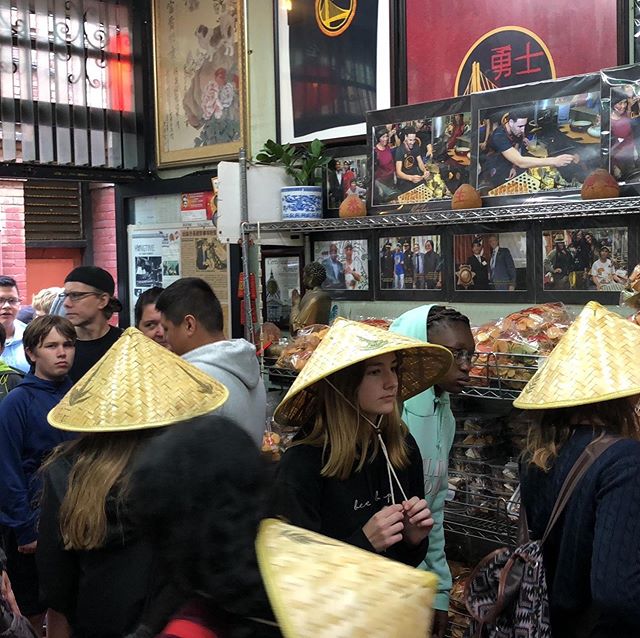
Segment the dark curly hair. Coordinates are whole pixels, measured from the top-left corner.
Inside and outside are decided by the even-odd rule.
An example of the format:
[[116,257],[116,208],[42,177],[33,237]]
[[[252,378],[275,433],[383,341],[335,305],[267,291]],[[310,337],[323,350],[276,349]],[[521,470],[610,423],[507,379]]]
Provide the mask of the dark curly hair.
[[258,568],[254,544],[268,489],[268,472],[255,444],[243,430],[226,418],[213,414],[170,427],[141,450],[129,481],[133,515],[143,534],[151,543],[166,571],[165,578],[179,589],[184,599],[203,598],[214,619],[222,619],[231,638],[267,635],[264,627],[247,619],[254,617],[274,620]]
[[470,326],[469,318],[453,308],[439,305],[433,305],[430,310],[427,319],[427,334],[435,330],[438,330],[447,326],[455,322],[459,322],[463,323],[467,326]]

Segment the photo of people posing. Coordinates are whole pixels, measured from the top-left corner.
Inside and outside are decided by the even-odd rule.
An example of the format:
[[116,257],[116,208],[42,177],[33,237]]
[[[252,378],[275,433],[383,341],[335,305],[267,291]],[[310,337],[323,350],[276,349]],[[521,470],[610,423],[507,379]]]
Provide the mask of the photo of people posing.
[[495,196],[531,194],[539,192],[581,187],[585,177],[600,165],[600,92],[594,92],[570,96],[552,98],[479,111],[478,147],[478,189],[482,195]]
[[338,209],[343,200],[349,195],[354,194],[364,201],[366,200],[366,194],[369,183],[368,178],[367,159],[366,155],[333,158],[328,165],[326,175],[327,209]]
[[340,290],[363,291],[369,290],[369,267],[368,244],[366,239],[351,239],[347,240],[325,241],[313,242],[314,261],[320,262],[324,266],[327,277],[322,285],[322,289],[333,290]]
[[636,181],[640,175],[639,167],[640,163],[640,102],[639,89],[633,85],[627,84],[611,89],[610,109],[610,171],[618,181]]
[[527,265],[526,242],[526,232],[516,232],[456,235],[454,238],[455,290],[513,291],[526,289],[526,271]]
[[380,287],[384,290],[440,290],[442,286],[442,270],[441,237],[437,235],[426,235],[422,236],[408,236],[382,237],[379,241],[380,279]]
[[436,199],[450,198],[460,184],[468,182],[471,144],[470,125],[470,113],[458,113],[435,118],[423,118],[376,126],[372,130],[372,154],[373,160],[372,205],[421,203]]
[[543,231],[543,285],[545,290],[619,291],[625,288],[628,276],[628,235],[626,227],[619,228],[586,228]]

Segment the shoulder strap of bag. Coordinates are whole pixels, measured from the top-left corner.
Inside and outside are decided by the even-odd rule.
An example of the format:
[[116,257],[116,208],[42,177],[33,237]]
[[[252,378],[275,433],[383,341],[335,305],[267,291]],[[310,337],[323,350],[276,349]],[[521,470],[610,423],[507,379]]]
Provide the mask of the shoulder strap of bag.
[[588,470],[601,454],[605,452],[608,448],[620,439],[619,437],[603,434],[594,439],[585,449],[574,464],[566,478],[559,493],[543,536],[541,542],[544,543],[548,537],[552,529],[562,513],[575,489]]

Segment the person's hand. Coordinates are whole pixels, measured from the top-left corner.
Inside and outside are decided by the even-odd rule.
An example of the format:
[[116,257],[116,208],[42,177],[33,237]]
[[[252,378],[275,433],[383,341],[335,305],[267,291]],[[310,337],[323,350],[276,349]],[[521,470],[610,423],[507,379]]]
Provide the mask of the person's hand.
[[558,268],[554,269],[554,272],[557,273],[561,273],[562,271],[562,269],[561,268]]
[[515,285],[509,285],[508,288],[509,291],[515,291]]
[[515,166],[513,166],[510,171],[508,178],[510,180],[516,177],[517,173],[517,170]]
[[292,305],[297,305],[300,301],[300,294],[297,289],[293,289],[293,290],[291,294]]
[[527,137],[523,137],[523,143],[526,148],[531,144],[531,139],[530,141]]
[[432,634],[432,638],[445,638],[446,632],[448,625],[449,620],[448,617],[448,612],[444,610],[434,610],[434,618]]
[[404,515],[403,506],[398,504],[385,507],[370,518],[363,528],[364,533],[376,552],[381,553],[401,540],[404,527],[403,519]]
[[0,594],[9,607],[12,613],[20,616],[20,611],[11,586],[10,580],[6,571],[3,571],[0,581]]
[[422,175],[413,175],[412,177],[411,175],[411,180],[413,183],[417,183],[421,182],[424,178],[424,176]]
[[25,545],[19,545],[17,549],[19,553],[28,554],[35,554],[37,546],[37,541],[34,541],[30,543]]
[[404,537],[405,541],[412,545],[418,545],[423,541],[433,528],[434,522],[425,500],[415,496],[401,504],[404,512]]
[[551,165],[557,168],[566,166],[574,162],[575,162],[575,156],[568,154],[562,154],[556,157],[550,159],[554,160]]

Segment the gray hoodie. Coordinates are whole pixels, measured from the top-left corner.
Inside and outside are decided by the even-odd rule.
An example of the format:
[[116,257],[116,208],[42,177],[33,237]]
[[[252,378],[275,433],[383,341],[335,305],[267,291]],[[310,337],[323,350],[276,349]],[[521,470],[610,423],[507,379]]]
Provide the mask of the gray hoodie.
[[256,445],[261,446],[265,428],[266,410],[266,393],[254,346],[244,339],[234,339],[221,341],[202,346],[182,355],[184,359],[226,386],[230,396],[217,412],[229,418],[250,434]]

